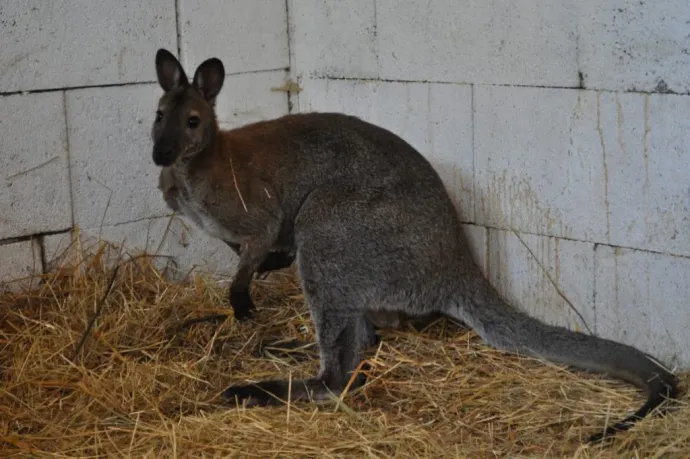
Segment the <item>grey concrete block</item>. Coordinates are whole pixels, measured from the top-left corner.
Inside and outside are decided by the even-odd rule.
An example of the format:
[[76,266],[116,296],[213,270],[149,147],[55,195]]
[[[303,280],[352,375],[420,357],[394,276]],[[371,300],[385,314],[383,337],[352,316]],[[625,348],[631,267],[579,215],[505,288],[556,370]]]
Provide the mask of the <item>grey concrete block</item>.
[[72,223],[66,134],[63,97],[61,92],[0,97],[0,171],[0,239],[27,235],[70,228]]
[[104,229],[101,235],[103,239],[122,244],[135,250],[158,254],[174,261],[171,274],[177,278],[181,278],[191,272],[222,276],[230,276],[234,274],[238,259],[229,247],[221,241],[210,237],[191,223],[181,217],[166,217],[120,225]]
[[191,0],[180,0],[179,5],[182,60],[191,78],[196,67],[204,60],[213,57],[221,58],[228,73],[234,73],[285,68],[289,67],[286,5],[284,0],[209,0],[202,2]]
[[[595,332],[594,287],[594,244],[541,236],[521,234],[519,238],[512,232],[490,229],[488,239],[488,264],[491,282],[510,304],[545,322],[588,333],[588,328]],[[574,309],[559,294],[551,280],[572,304]]]
[[374,81],[361,81],[314,79],[304,79],[302,83],[303,90],[299,95],[299,108],[300,112],[321,111],[336,111],[356,116],[385,128],[401,136],[410,144],[425,154],[429,151],[428,126],[429,122],[428,87],[425,83],[397,83]]
[[668,365],[675,365],[684,370],[690,369],[690,317],[687,300],[690,295],[690,259],[598,245],[596,252],[596,310],[597,332],[600,336],[635,346],[661,360]]
[[471,92],[469,86],[457,85],[316,79],[307,79],[302,82],[303,90],[299,96],[299,111],[336,111],[354,115],[387,129],[400,136],[425,156],[439,173],[451,196],[459,206],[462,220],[469,221],[473,220],[472,149]]
[[46,272],[55,270],[65,265],[78,264],[77,258],[80,251],[72,230],[68,232],[44,236],[42,242],[44,257],[46,264],[45,268]]
[[585,87],[595,89],[674,92],[690,93],[690,47],[688,40],[690,33],[690,6],[686,0],[658,0],[652,1],[620,0],[605,2],[593,0],[585,0],[578,3],[579,16],[578,23],[580,70],[583,74]]
[[286,92],[274,90],[285,84],[287,75],[286,71],[273,71],[249,74],[233,75],[227,76],[217,102],[217,114],[221,128],[233,128],[256,121],[271,119],[284,115],[288,113],[288,100]]
[[462,227],[470,247],[471,255],[486,277],[489,275],[487,263],[488,257],[488,232],[487,228],[480,226],[468,224],[463,224]]
[[7,291],[18,292],[24,290],[29,290],[36,287],[40,278],[38,277],[43,271],[40,245],[37,240],[26,240],[24,241],[0,245],[0,258],[3,262],[0,266],[0,291]]
[[531,233],[595,241],[607,241],[610,231],[610,223],[607,218],[610,203],[606,201],[606,173],[597,120],[597,97],[595,93],[575,90],[504,87],[475,87],[475,140],[476,223],[499,228],[512,228]]
[[150,134],[158,99],[162,93],[157,85],[147,84],[126,87],[98,88],[68,91],[66,100],[69,131],[71,177],[75,223],[84,228],[95,228],[170,214],[157,187],[159,169],[155,166],[151,158],[152,143]]
[[422,2],[414,0],[377,0],[376,8],[380,71],[380,77],[384,79],[440,81],[467,83],[557,86],[575,86],[579,84],[577,62],[576,12],[573,1],[521,0],[507,3],[497,0],[458,3],[454,0],[439,0],[432,2]]
[[610,242],[616,245],[684,255],[690,255],[690,96],[625,94],[604,92],[599,95],[599,111],[600,147],[604,153],[607,182],[606,190],[610,213]]
[[335,2],[320,0],[288,0],[288,7],[290,16],[292,65],[297,72],[307,77],[321,76],[367,78],[378,78],[378,45],[376,25],[376,0],[342,0]]
[[167,274],[176,279],[184,279],[190,274],[202,274],[221,277],[232,276],[235,272],[238,258],[226,244],[219,240],[211,238],[195,226],[179,216],[150,219],[93,229],[80,229],[77,239],[74,234],[69,233],[45,237],[44,248],[49,270],[73,264],[79,260],[80,254],[91,253],[103,243],[111,244],[115,249],[108,252],[108,263],[114,263],[122,250],[130,255],[145,253],[156,256],[155,263],[161,269],[168,267]]
[[174,4],[169,0],[152,0],[144,5],[137,0],[105,1],[82,0],[65,2],[46,2],[34,0],[4,0],[0,5],[0,59],[0,91],[11,91],[151,81],[155,80],[154,59],[156,49],[160,47],[176,49],[176,28]]
[[690,181],[690,115],[690,96],[601,93],[586,91],[528,88],[477,87],[475,94],[475,163],[477,222],[499,228],[513,227],[523,231],[684,255],[690,255],[690,192],[686,184]]
[[428,106],[429,114],[428,132],[430,148],[426,155],[443,180],[449,193],[455,204],[460,210],[460,219],[471,222],[475,221],[474,182],[473,174],[474,168],[472,104],[472,90],[470,86],[453,84],[429,84]]

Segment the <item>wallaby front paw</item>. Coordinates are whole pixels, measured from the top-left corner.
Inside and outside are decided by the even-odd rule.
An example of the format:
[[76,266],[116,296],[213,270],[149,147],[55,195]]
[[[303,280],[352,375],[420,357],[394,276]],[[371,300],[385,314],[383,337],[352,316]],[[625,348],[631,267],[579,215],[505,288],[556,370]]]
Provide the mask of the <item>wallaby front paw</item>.
[[248,292],[249,291],[230,291],[229,299],[231,306],[233,309],[235,318],[239,321],[244,321],[253,318],[252,310],[256,308]]

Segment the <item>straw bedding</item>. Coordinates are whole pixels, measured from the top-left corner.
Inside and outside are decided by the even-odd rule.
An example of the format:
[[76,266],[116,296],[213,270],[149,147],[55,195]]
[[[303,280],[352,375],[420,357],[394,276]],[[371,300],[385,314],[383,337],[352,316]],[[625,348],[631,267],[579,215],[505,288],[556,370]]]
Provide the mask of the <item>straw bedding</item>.
[[[403,330],[382,332],[382,344],[366,353],[368,382],[364,388],[320,405],[292,404],[271,408],[229,409],[217,396],[228,384],[279,376],[297,378],[314,374],[319,366],[315,345],[285,353],[265,345],[271,341],[297,339],[314,342],[313,329],[296,277],[288,270],[253,282],[253,295],[258,309],[255,323],[235,323],[234,318],[179,327],[184,321],[207,314],[227,313],[224,286],[209,278],[195,277],[189,282],[167,281],[154,257],[120,257],[118,273],[113,277],[112,247],[103,245],[45,275],[39,287],[29,292],[0,294],[0,457],[226,457],[277,458],[348,457],[406,458],[413,457],[496,458],[561,457],[576,458],[690,458],[690,411],[686,395],[672,415],[647,419],[606,447],[582,445],[588,436],[642,404],[643,396],[626,384],[499,352],[484,346],[474,333],[441,318],[423,328],[407,325]],[[87,325],[100,308],[100,313],[87,334]],[[683,375],[683,392],[690,377]]]

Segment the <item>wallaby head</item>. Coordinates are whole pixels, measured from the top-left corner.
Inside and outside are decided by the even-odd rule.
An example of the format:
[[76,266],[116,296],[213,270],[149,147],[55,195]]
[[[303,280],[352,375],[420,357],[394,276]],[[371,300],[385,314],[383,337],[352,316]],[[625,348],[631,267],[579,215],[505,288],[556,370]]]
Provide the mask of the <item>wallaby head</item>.
[[208,59],[198,66],[191,83],[177,58],[164,48],[157,52],[155,62],[158,81],[164,92],[160,99],[152,129],[153,151],[153,162],[159,166],[170,166],[179,160],[188,161],[211,144],[217,133],[218,127],[215,112],[215,100],[223,85],[225,72],[222,62],[216,58]]

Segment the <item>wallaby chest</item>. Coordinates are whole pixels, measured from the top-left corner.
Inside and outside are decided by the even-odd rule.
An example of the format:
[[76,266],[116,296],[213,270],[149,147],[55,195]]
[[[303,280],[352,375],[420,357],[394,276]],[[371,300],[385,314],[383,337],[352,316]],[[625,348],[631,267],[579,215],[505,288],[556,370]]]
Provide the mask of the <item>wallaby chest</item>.
[[227,242],[238,243],[242,243],[242,238],[237,229],[232,227],[232,220],[223,214],[223,208],[213,204],[215,200],[209,194],[208,187],[202,183],[198,183],[193,180],[185,180],[183,179],[178,181],[179,185],[178,205],[182,214],[190,220],[203,231],[212,237],[220,239]]

